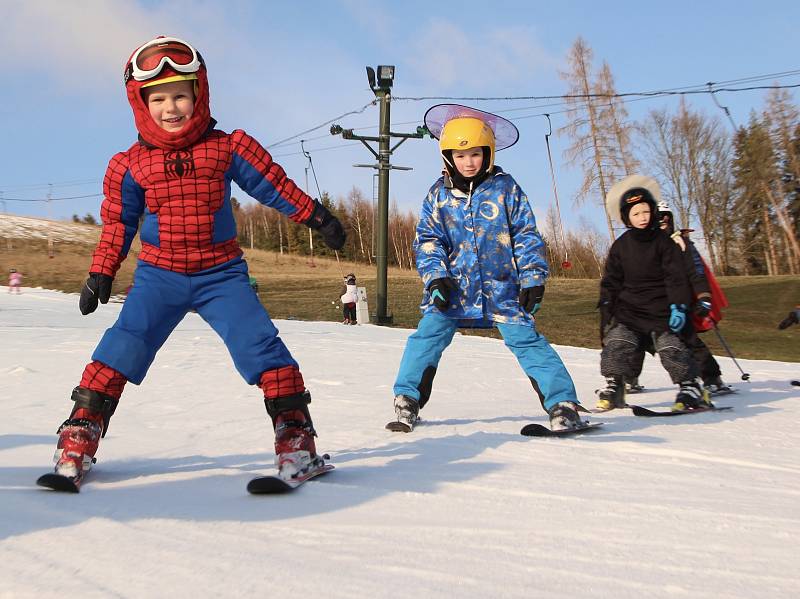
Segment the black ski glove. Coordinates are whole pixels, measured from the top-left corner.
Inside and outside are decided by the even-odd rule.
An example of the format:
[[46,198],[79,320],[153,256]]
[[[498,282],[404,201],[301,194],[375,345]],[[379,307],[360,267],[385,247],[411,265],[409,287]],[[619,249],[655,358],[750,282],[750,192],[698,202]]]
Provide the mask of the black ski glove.
[[698,298],[693,308],[694,314],[701,318],[705,318],[711,312],[712,304],[709,298],[703,297],[705,298]]
[[81,291],[79,303],[79,307],[82,314],[86,315],[95,311],[98,305],[98,301],[105,305],[109,300],[111,293],[113,277],[104,274],[92,273],[91,272]]
[[346,235],[340,221],[323,205],[319,201],[315,200],[315,206],[311,216],[305,224],[311,228],[320,232],[327,246],[332,249],[337,250],[341,249],[345,243]]
[[799,308],[787,314],[789,315],[781,321],[778,326],[779,329],[783,330],[791,326],[800,322],[800,308]]
[[449,299],[451,293],[457,289],[455,282],[449,277],[434,279],[427,287],[435,306],[441,311],[445,311],[449,307],[450,303]]
[[519,295],[518,299],[521,307],[530,314],[535,314],[538,310],[542,301],[545,289],[545,287],[541,285],[537,286],[531,287],[521,289]]
[[611,302],[608,300],[600,300],[597,306],[600,312],[600,338],[601,346],[604,346],[604,338],[613,325],[613,312]]

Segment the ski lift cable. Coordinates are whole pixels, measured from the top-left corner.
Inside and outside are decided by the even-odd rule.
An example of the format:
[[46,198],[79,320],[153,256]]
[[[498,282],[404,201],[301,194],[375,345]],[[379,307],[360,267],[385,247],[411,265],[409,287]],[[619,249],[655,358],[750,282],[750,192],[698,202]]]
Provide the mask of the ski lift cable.
[[331,124],[347,116],[364,113],[363,112],[368,108],[377,104],[377,99],[374,99],[360,108],[345,113],[311,128],[305,130],[299,133],[274,143],[267,146],[267,148],[275,147],[309,133]]
[[100,197],[104,194],[89,194],[87,195],[83,195],[66,197],[44,198],[10,198],[6,197],[0,198],[4,201],[33,202],[39,202],[58,201],[89,198]]
[[565,239],[563,223],[560,210],[560,206],[554,169],[550,146],[549,139],[552,134],[552,124],[549,114],[543,114],[547,119],[549,130],[545,135],[545,139],[550,170],[559,228],[561,236],[561,240],[564,253],[564,258],[562,265],[565,269],[569,269],[571,265],[569,261],[568,251]]
[[[301,147],[303,155],[307,158],[310,167],[313,175],[316,187],[318,191],[319,197],[320,202],[322,198],[322,193],[315,170],[310,152],[305,149],[304,144],[305,140],[300,140]],[[344,275],[339,256],[338,250],[333,250],[337,261],[337,265],[340,271],[340,275],[344,278]],[[349,145],[354,145],[352,144],[346,144]]]
[[53,183],[40,183],[0,186],[0,189],[7,191],[19,191],[26,190],[41,189],[82,186],[85,185],[101,183],[103,179],[89,179],[85,180],[76,180]]
[[[563,101],[524,107],[517,107],[494,111],[502,114],[519,111],[572,105],[569,110],[553,111],[546,113],[538,113],[516,118],[533,118],[548,115],[562,114],[577,107],[575,100],[583,99],[588,100],[592,99],[640,96],[627,100],[629,102],[640,101],[662,96],[693,94],[714,94],[720,91],[748,91],[756,89],[767,89],[800,87],[799,85],[771,86],[708,90],[709,83],[705,84],[677,87],[647,92],[630,92],[622,94],[594,94],[551,96],[491,97],[482,98],[437,97],[409,97],[393,96],[393,100],[454,99],[470,100],[558,99]],[[796,70],[722,81],[711,85],[726,85],[734,83],[754,82],[777,77],[800,76],[800,70]],[[267,146],[273,148],[285,145],[297,145],[299,141],[289,142],[298,136],[294,136],[283,141]],[[392,123],[392,127],[401,125],[420,124],[420,120]],[[304,139],[308,142],[328,138],[327,134]],[[377,129],[375,125],[352,128],[354,131],[360,130]],[[299,152],[291,154],[283,154],[283,156],[300,154]],[[323,149],[329,149],[342,146],[331,146]],[[320,128],[316,126],[313,130]]]
[[[654,97],[681,95],[709,94],[714,93],[707,89],[696,89],[696,85],[689,88],[681,89],[681,88],[640,92],[627,92],[611,94],[605,93],[571,94],[536,96],[474,96],[470,97],[462,96],[393,96],[393,100],[398,101],[461,100],[480,101],[507,101],[530,100],[540,101],[547,100],[568,100],[616,98]],[[734,88],[717,88],[716,92],[723,91],[732,93],[746,91],[774,89],[784,89],[800,87],[800,84],[785,85],[750,86]]]
[[725,114],[728,118],[732,126],[734,131],[736,131],[737,127],[734,121],[730,112],[729,108],[720,104],[716,96],[716,92],[714,89],[714,83],[711,82],[707,83],[712,99],[717,107],[721,109]]

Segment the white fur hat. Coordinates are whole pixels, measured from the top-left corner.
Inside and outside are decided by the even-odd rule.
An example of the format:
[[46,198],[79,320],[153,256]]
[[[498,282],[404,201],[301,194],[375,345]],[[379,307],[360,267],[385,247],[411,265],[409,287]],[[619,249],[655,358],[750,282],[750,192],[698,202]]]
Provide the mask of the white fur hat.
[[641,175],[630,175],[615,183],[607,193],[606,198],[606,208],[610,216],[619,222],[624,224],[621,217],[620,208],[620,201],[622,197],[627,191],[637,188],[648,190],[657,204],[661,202],[662,198],[659,185],[655,179]]

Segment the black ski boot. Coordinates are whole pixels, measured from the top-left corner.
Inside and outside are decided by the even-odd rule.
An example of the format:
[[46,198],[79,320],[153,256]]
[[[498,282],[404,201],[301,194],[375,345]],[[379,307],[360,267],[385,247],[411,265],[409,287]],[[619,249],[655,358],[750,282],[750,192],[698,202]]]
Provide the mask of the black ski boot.
[[679,391],[676,397],[676,400],[672,407],[672,411],[681,411],[708,408],[714,407],[708,397],[708,391],[703,388],[698,379],[696,380],[690,380],[681,382]]
[[733,392],[733,388],[722,380],[720,375],[714,378],[704,382],[704,385],[711,395],[730,393]]
[[560,430],[565,430],[579,428],[585,425],[587,422],[582,420],[578,412],[578,404],[571,402],[566,401],[558,403],[548,411],[550,422],[551,430],[555,431]]
[[625,386],[622,377],[616,376],[611,377],[606,377],[606,387],[597,391],[599,399],[596,405],[596,410],[604,411],[626,407],[625,392]]
[[411,432],[413,429],[418,419],[419,409],[419,403],[413,398],[403,395],[397,395],[394,400],[394,406],[397,420],[393,423],[390,423],[391,427],[387,425],[387,428],[396,432]]
[[626,386],[625,384],[626,393],[638,393],[644,391],[644,386],[639,383],[639,377],[633,377],[626,380]]

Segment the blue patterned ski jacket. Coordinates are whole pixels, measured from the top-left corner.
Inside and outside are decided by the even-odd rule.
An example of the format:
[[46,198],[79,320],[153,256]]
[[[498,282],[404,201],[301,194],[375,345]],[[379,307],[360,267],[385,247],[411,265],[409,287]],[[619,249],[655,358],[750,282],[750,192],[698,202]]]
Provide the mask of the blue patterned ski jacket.
[[459,320],[459,325],[465,327],[491,327],[494,323],[531,324],[534,318],[521,308],[518,299],[520,289],[544,284],[548,271],[544,242],[536,226],[535,218],[526,195],[512,177],[496,166],[494,174],[483,181],[469,196],[456,189],[447,189],[442,177],[432,186],[423,204],[414,244],[417,268],[425,287],[421,307],[423,314],[437,310],[427,290],[431,281],[444,277],[451,277],[459,287],[458,295],[450,294],[451,305],[443,314]]

